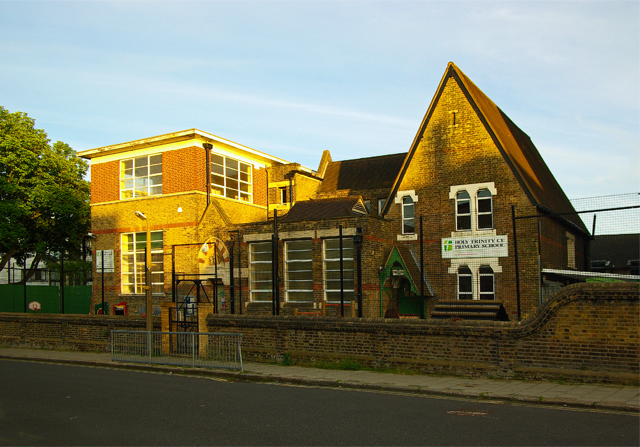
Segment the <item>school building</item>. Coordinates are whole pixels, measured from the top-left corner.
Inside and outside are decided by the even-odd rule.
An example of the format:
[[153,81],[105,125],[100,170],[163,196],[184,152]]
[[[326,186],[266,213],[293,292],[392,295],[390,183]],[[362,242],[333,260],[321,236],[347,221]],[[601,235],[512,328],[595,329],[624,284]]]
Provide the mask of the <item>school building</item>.
[[543,277],[542,270],[588,270],[590,234],[568,200],[529,137],[454,64],[450,62],[410,146],[388,155],[336,161],[325,150],[316,171],[197,129],[193,129],[79,152],[92,163],[92,229],[95,239],[93,303],[126,304],[129,313],[138,313],[144,304],[146,225],[150,225],[152,290],[154,307],[168,301],[186,304],[185,313],[204,302],[214,303],[214,312],[253,314],[341,315],[374,318],[386,317],[423,318],[462,315],[466,318],[514,319],[535,311],[541,305],[541,286],[558,279]]

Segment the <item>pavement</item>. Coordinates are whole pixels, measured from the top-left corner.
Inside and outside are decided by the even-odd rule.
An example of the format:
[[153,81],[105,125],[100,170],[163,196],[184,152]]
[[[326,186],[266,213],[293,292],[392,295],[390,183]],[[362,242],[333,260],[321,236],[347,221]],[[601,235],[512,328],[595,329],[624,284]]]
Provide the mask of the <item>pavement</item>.
[[622,385],[567,383],[547,381],[508,380],[428,375],[401,374],[364,371],[335,370],[261,363],[243,363],[244,372],[207,368],[195,368],[120,362],[112,361],[110,353],[47,350],[0,347],[0,359],[44,362],[136,370],[152,372],[205,376],[228,380],[284,383],[308,386],[317,386],[371,390],[385,392],[421,394],[436,397],[463,398],[480,400],[509,402],[640,413],[640,387]]

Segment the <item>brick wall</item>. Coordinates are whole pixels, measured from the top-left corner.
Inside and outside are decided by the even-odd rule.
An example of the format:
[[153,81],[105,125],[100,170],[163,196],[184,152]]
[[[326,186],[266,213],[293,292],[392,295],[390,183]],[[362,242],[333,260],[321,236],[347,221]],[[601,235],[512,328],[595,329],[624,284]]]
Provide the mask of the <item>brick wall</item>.
[[208,316],[208,327],[211,332],[243,332],[243,353],[245,360],[268,362],[280,359],[287,353],[297,364],[312,364],[316,361],[355,359],[368,366],[405,368],[422,372],[516,378],[520,377],[630,383],[638,383],[640,357],[639,288],[637,283],[612,283],[608,284],[577,284],[566,288],[531,318],[519,324],[515,322],[485,322],[457,320],[402,320],[334,318],[312,317]]
[[186,148],[164,152],[162,156],[163,186],[163,194],[168,194],[191,191],[201,191],[206,192],[207,177],[206,158],[206,151],[201,147],[193,146]]
[[[6,347],[49,349],[63,349],[81,351],[93,351],[110,352],[110,330],[146,331],[146,317],[137,317],[74,315],[34,314],[0,313],[0,345]],[[160,318],[154,318],[154,330],[160,331]]]
[[98,203],[119,200],[119,191],[120,161],[105,162],[107,163],[91,164],[91,203]]

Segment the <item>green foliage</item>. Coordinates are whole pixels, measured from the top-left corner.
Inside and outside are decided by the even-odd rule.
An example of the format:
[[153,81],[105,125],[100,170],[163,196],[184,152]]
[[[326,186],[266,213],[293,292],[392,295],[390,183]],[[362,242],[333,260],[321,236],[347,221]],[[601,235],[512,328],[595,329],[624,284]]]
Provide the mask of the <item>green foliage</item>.
[[90,210],[89,206],[90,186],[83,178],[88,169],[87,163],[78,157],[70,146],[59,141],[51,145],[46,133],[34,127],[35,121],[23,112],[10,112],[0,105],[0,217],[0,257],[0,271],[11,257],[16,258],[22,267],[26,258],[34,256],[40,259],[50,257],[61,252],[78,259],[84,238],[90,227]]
[[353,371],[366,370],[371,371],[372,368],[367,367],[354,359],[349,358],[345,359],[341,359],[336,362],[324,361],[320,361],[314,362],[314,367],[325,369],[344,370],[349,370]]
[[284,353],[282,357],[282,363],[280,363],[284,366],[290,366],[294,363],[290,353]]

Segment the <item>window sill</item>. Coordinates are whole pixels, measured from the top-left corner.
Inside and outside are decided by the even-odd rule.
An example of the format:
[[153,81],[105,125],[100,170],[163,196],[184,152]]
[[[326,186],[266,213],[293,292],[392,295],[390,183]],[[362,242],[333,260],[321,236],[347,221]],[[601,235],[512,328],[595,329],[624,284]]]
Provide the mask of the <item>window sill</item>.
[[398,234],[397,236],[397,240],[400,241],[416,241],[417,239],[417,234]]

